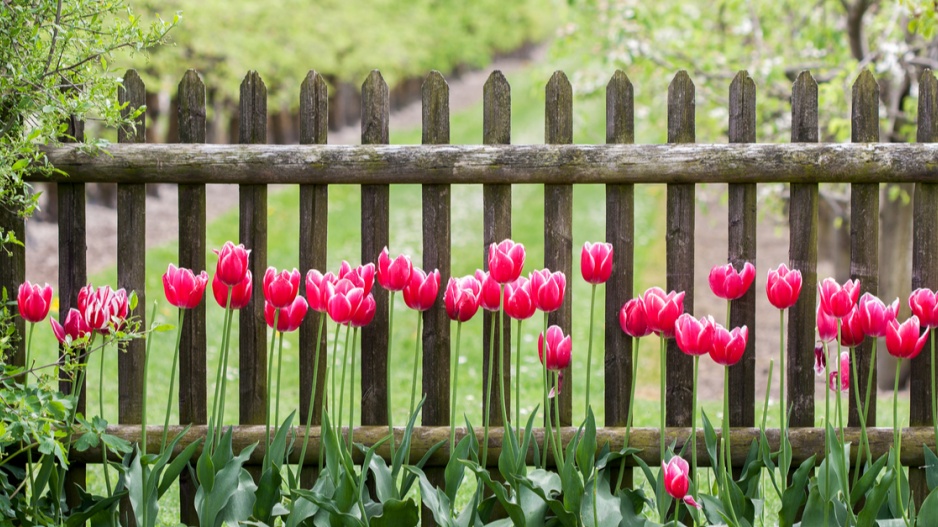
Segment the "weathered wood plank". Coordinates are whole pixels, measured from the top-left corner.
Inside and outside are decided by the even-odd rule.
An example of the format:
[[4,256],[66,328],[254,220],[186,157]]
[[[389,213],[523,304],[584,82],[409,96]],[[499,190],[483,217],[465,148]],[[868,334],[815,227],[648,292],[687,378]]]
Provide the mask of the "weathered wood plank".
[[[756,283],[742,297],[732,302],[730,327],[748,326],[749,336],[744,357],[729,370],[730,422],[733,427],[753,426],[755,421],[756,316]],[[729,184],[728,219],[728,260],[738,271],[747,262],[756,264],[757,189],[755,183]],[[729,143],[756,143],[756,86],[747,71],[740,71],[731,83],[729,91]]]
[[[879,271],[879,183],[852,183],[851,188],[851,212],[850,225],[851,247],[850,272],[851,278],[860,280],[861,293],[878,294]],[[869,69],[864,69],[853,85],[852,98],[852,142],[857,143],[879,142],[879,86]],[[875,365],[871,365],[872,339],[866,339],[855,350],[856,370],[860,379],[867,379],[872,367],[872,390],[878,385]],[[855,391],[859,390],[861,402],[866,398],[866,382],[855,382],[850,385],[848,422],[850,426],[859,426],[859,410],[854,403]],[[870,406],[867,412],[867,426],[874,426],[876,422],[876,397],[870,397]]]
[[[205,301],[194,309],[188,310],[181,329],[180,356],[179,423],[204,424],[207,418],[206,361],[206,332]],[[206,191],[204,183],[180,183],[178,190],[179,238],[179,266],[196,270],[206,269]],[[204,143],[206,130],[205,86],[196,70],[188,70],[180,83],[178,89],[178,125],[180,143]],[[180,478],[181,521],[187,525],[196,525],[199,520],[193,505],[198,483],[191,481],[189,472],[183,471]]]
[[[389,317],[389,292],[380,286],[372,290],[376,304],[376,313],[373,322],[362,329],[361,342],[362,355],[361,364],[361,424],[366,425],[388,425],[387,405],[391,387],[387,383],[388,367],[394,360],[388,357]],[[388,184],[361,185],[361,262],[376,262],[383,248],[389,246],[390,189]],[[361,132],[361,144],[387,144],[389,140],[389,119],[390,109],[389,88],[379,71],[373,70],[362,85]]]
[[[692,182],[667,185],[667,207],[666,270],[667,291],[685,291],[684,310],[693,314],[694,298],[694,272],[695,186]],[[678,348],[674,339],[669,339],[667,347],[667,413],[666,420],[668,426],[687,426],[691,423],[692,360]],[[669,86],[668,95],[668,143],[691,143],[695,141],[695,87],[687,73],[683,70],[677,73]]]
[[[544,188],[544,266],[554,272],[561,271],[568,277],[567,289],[561,308],[548,315],[549,325],[558,325],[565,335],[570,335],[572,328],[573,267],[572,252],[572,226],[573,188],[570,183],[546,184]],[[545,120],[545,144],[573,144],[573,101],[572,86],[563,71],[555,71],[546,87]],[[572,396],[574,385],[571,365],[563,372],[566,388],[559,395],[560,426],[567,426],[573,423]],[[550,404],[558,404],[556,397]]]
[[[5,289],[8,300],[16,300],[18,288],[25,280],[25,245],[5,244],[0,254],[0,293]],[[9,210],[5,207],[0,207],[0,237],[11,231],[17,239],[25,244],[25,221],[14,211]],[[13,344],[12,354],[3,358],[11,364],[18,365],[25,365],[25,339],[20,339]],[[26,325],[24,319],[16,317],[13,321],[18,335],[26,335]]]
[[[815,312],[817,297],[818,184],[814,183],[793,183],[790,187],[789,214],[790,241],[789,246],[790,268],[799,270],[802,275],[802,288],[798,301],[788,312],[787,345],[787,405],[791,409],[789,427],[813,427],[815,414],[813,357],[803,351],[813,348],[815,340]],[[818,139],[818,85],[808,71],[802,71],[792,87],[792,143],[816,143]]]
[[[914,190],[913,211],[912,289],[923,288],[938,289],[938,183],[917,183]],[[932,426],[934,397],[931,386],[931,351],[929,347],[912,360],[910,384],[910,426]],[[919,79],[919,95],[917,141],[923,143],[931,143],[938,140],[938,82],[931,70],[926,69]],[[912,468],[909,475],[911,489],[919,510],[928,492],[924,469]]]
[[[511,97],[510,86],[502,73],[496,69],[489,77],[483,88],[483,142],[488,145],[506,145],[511,143]],[[490,245],[511,238],[511,184],[483,184],[483,227],[482,268],[488,271],[488,249]],[[503,392],[509,394],[511,387],[511,355],[510,320],[507,316],[501,329],[496,326],[494,337],[491,333],[493,324],[497,324],[497,313],[485,311],[483,315],[483,380],[488,378],[490,368],[488,351],[493,342],[500,342],[505,355]],[[501,413],[494,409],[501,408],[497,374],[493,379],[491,393],[486,396],[490,398],[490,411],[489,422],[491,426],[502,426]],[[511,412],[511,399],[509,396],[505,402],[507,412]],[[483,403],[485,399],[485,384],[483,384]]]
[[[252,289],[252,303],[239,310],[239,422],[243,424],[263,424],[267,417],[267,328],[264,315],[263,277],[267,268],[267,241],[268,233],[267,210],[267,186],[263,184],[239,185],[239,239],[251,253],[248,266],[253,276]],[[245,77],[240,87],[239,122],[239,144],[267,144],[267,89],[257,71],[251,71]]]

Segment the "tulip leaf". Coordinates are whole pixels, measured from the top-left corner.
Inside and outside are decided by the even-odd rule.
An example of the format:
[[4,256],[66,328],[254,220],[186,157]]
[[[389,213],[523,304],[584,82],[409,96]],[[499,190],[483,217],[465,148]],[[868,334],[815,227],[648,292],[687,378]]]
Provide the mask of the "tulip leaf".
[[[442,440],[430,447],[418,463],[413,466],[422,469],[435,452],[444,446],[447,442],[446,440]],[[408,473],[404,475],[400,493],[401,496],[406,496],[414,482],[416,481],[416,476],[412,473]]]
[[[491,479],[490,473],[486,470],[473,463],[464,463],[491,491],[501,505],[508,514],[511,521],[508,525],[514,525],[524,527],[527,525],[525,512],[519,504],[510,498],[506,489],[501,483],[495,482]],[[421,476],[421,492],[423,492],[425,476]],[[413,467],[405,467],[413,472],[420,470]],[[439,524],[444,525],[450,525],[441,521],[435,516]],[[429,486],[429,482],[425,483]]]
[[273,524],[272,518],[275,504],[279,504],[282,496],[280,490],[282,479],[281,473],[273,467],[268,467],[262,474],[259,482],[253,509],[253,517],[264,523]]
[[465,466],[461,461],[467,459],[470,447],[471,435],[467,434],[458,442],[444,470],[444,475],[445,491],[450,503],[454,503],[460,486],[464,478],[465,470]]
[[[401,468],[405,463],[405,457],[409,455],[413,431],[418,415],[419,415],[426,400],[426,395],[424,395],[416,406],[415,410],[409,419],[400,445],[392,461],[392,472],[395,482]],[[406,490],[402,487],[400,495],[406,495]]]
[[802,463],[792,476],[792,483],[785,490],[782,497],[782,506],[779,512],[779,527],[790,527],[794,525],[797,513],[805,502],[807,497],[805,489],[816,460],[816,455],[812,455]]
[[[903,506],[901,508],[907,511],[908,509],[910,490],[908,479],[904,470],[898,473],[899,482],[898,486]],[[893,484],[888,487],[888,505],[893,517],[898,518],[902,517],[897,499],[897,485]],[[896,450],[892,448],[889,454],[888,464],[891,468],[895,466],[895,457]]]
[[584,480],[591,478],[593,470],[597,445],[596,440],[596,425],[594,415],[590,407],[583,427],[584,433],[577,446],[576,453],[576,461]]
[[851,505],[854,506],[859,502],[871,487],[875,484],[879,474],[886,465],[888,456],[884,454],[875,462],[871,465],[868,465],[861,476],[851,490]]
[[881,508],[886,502],[890,490],[894,485],[895,472],[889,467],[883,474],[882,478],[871,490],[866,497],[866,501],[857,518],[857,527],[874,527]]
[[771,483],[774,488],[777,495],[782,498],[783,494],[777,483],[775,472],[775,465],[773,461],[773,453],[766,437],[764,429],[760,429],[760,439],[759,437],[760,452],[763,466],[765,467]]
[[[619,499],[611,494],[608,473],[605,472],[597,478],[592,478],[586,486],[581,502],[580,513],[584,527],[594,527],[610,525],[619,525],[623,517],[620,508]],[[593,507],[594,497],[596,502],[595,513]],[[594,522],[594,515],[597,521]]]
[[376,497],[381,504],[391,500],[396,500],[400,499],[396,485],[390,470],[387,466],[383,458],[379,456],[373,456],[368,466],[374,477]]
[[418,515],[419,509],[412,499],[408,499],[404,501],[394,499],[382,504],[382,513],[369,519],[369,524],[373,527],[392,527],[412,525],[417,525],[419,519]]
[[577,527],[577,515],[565,509],[563,503],[557,499],[561,494],[561,481],[558,474],[541,469],[535,469],[526,477],[518,478],[519,487],[523,487],[543,500],[554,515],[554,519],[565,527]]
[[701,412],[704,428],[706,449],[709,456],[712,468],[719,466],[717,455],[717,450],[718,440],[714,429],[705,411]]
[[[340,509],[335,502],[317,493],[295,489],[294,492],[298,495],[312,502],[318,507],[329,513],[331,519],[338,519],[341,525],[356,527],[364,527],[362,521],[356,516]],[[330,520],[325,520],[324,525],[330,525]]]
[[758,441],[754,440],[752,442],[738,480],[742,487],[745,495],[751,498],[758,497],[760,478],[763,466]]
[[[526,455],[532,442],[534,421],[539,408],[539,404],[530,415],[526,424],[522,442],[519,450],[519,454],[516,460],[515,474],[523,477],[526,473],[527,466],[526,463]],[[536,442],[535,447],[534,459],[539,459]],[[471,435],[474,439],[474,434]]]
[[938,487],[938,456],[933,452],[929,446],[924,445],[924,451],[925,463],[924,467],[926,475],[926,481],[930,492]]
[[928,495],[922,504],[921,510],[919,512],[919,516],[922,518],[938,518],[938,490],[933,490]]

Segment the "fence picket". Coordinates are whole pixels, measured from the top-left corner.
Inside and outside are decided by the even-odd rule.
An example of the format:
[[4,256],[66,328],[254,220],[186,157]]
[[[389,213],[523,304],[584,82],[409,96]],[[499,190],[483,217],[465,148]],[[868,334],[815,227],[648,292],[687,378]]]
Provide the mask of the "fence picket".
[[[756,300],[757,286],[755,282],[744,296],[732,302],[730,327],[748,326],[749,334],[746,349],[742,359],[730,369],[730,424],[737,427],[753,426],[755,421],[756,318]],[[756,264],[757,189],[755,183],[729,184],[728,219],[728,261],[739,271],[745,262]],[[739,71],[731,83],[729,93],[729,143],[756,143],[756,86],[747,71]]]
[[[182,328],[180,354],[179,423],[205,424],[207,419],[206,395],[206,307],[207,300],[195,308],[187,311]],[[206,268],[206,192],[205,183],[178,184],[179,265],[197,272]],[[188,70],[178,86],[178,125],[180,143],[205,143],[206,129],[205,86],[196,70]],[[198,517],[193,505],[198,483],[191,481],[189,472],[183,471],[180,478],[181,521],[187,525],[198,525]]]
[[[685,291],[684,310],[690,313],[694,312],[694,270],[695,188],[694,183],[667,184],[667,236],[666,241],[667,279],[667,291]],[[692,361],[678,348],[674,339],[669,339],[667,346],[667,426],[689,426],[691,421]],[[675,76],[668,88],[668,143],[695,143],[695,86],[686,71],[681,70]]]

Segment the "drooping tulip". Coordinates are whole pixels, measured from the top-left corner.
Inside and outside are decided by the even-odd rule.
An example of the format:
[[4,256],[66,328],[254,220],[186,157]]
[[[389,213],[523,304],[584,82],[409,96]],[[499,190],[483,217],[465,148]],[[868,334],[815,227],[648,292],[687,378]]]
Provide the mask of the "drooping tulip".
[[832,278],[826,278],[819,286],[820,303],[826,313],[836,318],[842,318],[848,314],[857,302],[860,291],[860,284],[858,280],[849,280],[841,286]]
[[532,317],[536,311],[536,305],[533,297],[531,283],[526,277],[519,277],[518,279],[510,283],[505,286],[505,314],[516,320],[525,320]]
[[284,270],[278,273],[274,267],[267,267],[263,281],[263,289],[265,300],[273,305],[274,308],[284,308],[292,304],[298,293],[301,276],[298,270],[294,268],[292,271]]
[[735,365],[742,357],[745,351],[748,337],[748,330],[747,326],[738,327],[731,330],[726,329],[717,322],[714,326],[714,330],[712,338],[712,347],[710,353],[711,358],[720,365],[729,366]]
[[899,301],[897,297],[893,303],[887,306],[877,297],[869,293],[864,293],[858,302],[857,311],[861,327],[863,332],[866,336],[879,337],[884,337],[886,333],[886,329],[890,320],[895,320],[898,313]]
[[378,282],[381,286],[389,291],[401,291],[409,285],[413,266],[410,257],[402,254],[391,260],[389,256],[388,248],[386,246],[382,251],[378,258],[377,273],[377,278]]
[[451,277],[448,283],[444,295],[444,301],[447,314],[452,321],[465,322],[471,319],[478,310],[480,305],[481,285],[477,279],[471,275],[460,278]]
[[938,295],[929,289],[919,288],[912,292],[909,298],[909,304],[912,314],[918,317],[922,325],[931,328],[938,327]]
[[698,320],[691,314],[683,313],[677,320],[675,324],[675,336],[678,346],[685,354],[698,356],[708,354],[712,347],[713,328],[715,323],[714,319],[710,316],[706,316]]
[[523,267],[525,259],[525,251],[524,246],[509,239],[507,239],[497,244],[494,243],[490,245],[488,259],[488,270],[493,279],[498,283],[503,285],[512,282],[520,277]]
[[[836,392],[845,392],[849,391],[850,383],[850,356],[849,352],[845,351],[840,354],[840,360],[839,371],[834,371],[830,373],[829,382],[829,390]],[[840,388],[838,391],[838,376],[840,376]]]
[[914,315],[901,324],[896,320],[891,320],[887,327],[886,340],[886,344],[888,352],[895,357],[905,359],[913,359],[920,353],[928,337],[928,333],[932,328],[928,328],[922,333],[918,317]]
[[310,309],[324,314],[327,310],[328,301],[330,296],[329,291],[329,284],[334,285],[338,278],[330,272],[324,275],[318,270],[312,269],[307,272],[305,282],[306,288],[305,292]]
[[17,299],[17,306],[21,317],[25,320],[32,323],[38,323],[45,319],[50,309],[53,292],[52,287],[47,283],[42,286],[25,281],[19,288]]
[[308,310],[308,302],[301,296],[297,296],[291,304],[282,308],[277,308],[270,301],[265,301],[265,308],[264,312],[266,324],[273,329],[275,310],[279,309],[277,316],[277,326],[276,330],[282,332],[292,332],[297,330],[300,326]]
[[863,330],[861,318],[859,310],[855,307],[841,320],[841,329],[840,342],[842,346],[848,347],[855,347],[861,344],[866,336]]
[[824,342],[833,342],[837,337],[837,319],[829,314],[824,310],[823,305],[818,305],[816,312],[816,323],[819,339]]
[[[540,362],[550,371],[558,372],[559,376],[556,393],[559,394],[562,386],[563,370],[569,366],[571,360],[572,346],[572,341],[570,336],[564,336],[561,328],[556,325],[552,325],[547,330],[545,343],[545,337],[543,332],[539,334],[538,343],[538,350]],[[554,397],[555,392],[552,388],[548,398]]]
[[422,270],[415,267],[411,274],[410,282],[407,287],[403,290],[403,297],[406,305],[410,308],[419,311],[425,311],[431,308],[437,300],[440,286],[440,274],[438,270],[435,270],[428,275]]
[[[249,303],[252,293],[252,274],[248,270],[243,279],[238,283],[231,287],[231,291],[230,308],[235,310],[244,308]],[[217,303],[223,308],[227,306],[229,285],[225,284],[216,273],[212,281],[212,289],[213,295]]]
[[653,287],[645,291],[643,298],[645,314],[648,328],[660,336],[669,338],[674,336],[674,325],[677,319],[683,311],[684,292],[677,293],[673,291],[666,293],[658,287]]
[[613,248],[611,244],[607,243],[594,243],[586,242],[581,251],[581,274],[586,282],[592,284],[598,284],[605,283],[611,275],[613,259]]
[[623,332],[632,337],[638,338],[646,336],[652,333],[652,329],[648,326],[645,311],[644,303],[642,298],[634,298],[629,300],[624,304],[619,313],[619,322]]
[[666,464],[662,459],[662,471],[664,482],[665,491],[674,499],[683,501],[687,504],[699,509],[701,505],[695,502],[694,498],[688,494],[690,480],[689,479],[689,466],[687,462],[679,456],[674,456]]
[[204,270],[197,276],[190,269],[178,268],[174,264],[169,264],[167,271],[162,278],[165,297],[170,304],[180,309],[192,309],[199,305],[204,295],[204,291],[208,281],[208,275]]
[[245,277],[248,272],[248,259],[251,251],[246,249],[243,244],[235,245],[230,240],[223,245],[222,249],[213,249],[218,256],[218,262],[216,270],[216,275],[224,285],[234,286],[243,282]]
[[68,344],[84,337],[90,334],[92,329],[86,322],[80,312],[76,308],[71,308],[66,317],[64,326],[59,323],[55,318],[50,318],[50,322],[56,339],[61,343]]
[[785,264],[781,264],[777,269],[771,269],[768,274],[766,286],[766,292],[769,302],[778,309],[787,309],[793,306],[797,302],[802,286],[802,276],[799,270],[790,270]]
[[729,300],[734,300],[743,296],[752,284],[755,276],[755,268],[751,263],[745,262],[742,271],[737,272],[731,263],[721,266],[716,266],[711,269],[709,276],[709,284],[712,291],[717,297]]
[[490,273],[477,269],[475,273],[475,277],[481,283],[480,307],[485,310],[493,312],[497,312],[501,307],[501,285],[494,280]]

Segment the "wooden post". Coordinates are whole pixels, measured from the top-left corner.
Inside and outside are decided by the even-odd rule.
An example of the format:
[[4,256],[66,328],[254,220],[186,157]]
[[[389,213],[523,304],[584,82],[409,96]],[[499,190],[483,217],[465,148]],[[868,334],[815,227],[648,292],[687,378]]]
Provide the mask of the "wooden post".
[[[927,288],[934,291],[938,286],[938,183],[917,183],[914,190],[913,217],[912,289]],[[931,349],[929,344],[912,362],[910,385],[910,426],[933,426],[932,417],[933,396],[931,382]],[[928,143],[938,141],[938,82],[931,70],[927,69],[920,76],[919,92],[917,142]],[[917,508],[921,510],[921,505],[928,493],[928,488],[924,469],[912,467],[909,473],[910,486]],[[912,444],[908,447],[918,449],[918,445]]]
[[[614,247],[612,274],[605,286],[605,353],[604,357],[605,385],[605,426],[626,427],[629,409],[634,402],[630,398],[632,384],[637,380],[632,377],[632,339],[621,330],[618,317],[623,305],[633,296],[634,268],[634,184],[607,184],[605,188],[606,196],[606,241]],[[627,75],[618,69],[606,86],[606,143],[611,144],[634,144],[634,100],[633,87]],[[632,470],[627,468],[622,480],[625,486],[632,487]]]
[[[180,354],[179,423],[205,424],[207,419],[206,398],[206,330],[205,301],[197,307],[187,311],[182,328]],[[179,248],[179,266],[199,271],[206,268],[206,218],[205,214],[206,194],[205,184],[197,183],[178,184]],[[205,86],[196,70],[188,70],[179,84],[178,91],[178,125],[180,143],[204,143],[206,130]],[[193,505],[198,483],[191,480],[188,472],[184,470],[180,477],[181,522],[187,525],[197,525],[199,520]]]
[[[667,291],[685,291],[684,308],[685,312],[693,313],[694,301],[694,248],[695,212],[695,184],[691,183],[667,184],[667,236],[666,241]],[[678,348],[674,339],[669,339],[667,346],[667,426],[688,426],[691,420],[692,360]],[[675,76],[668,89],[668,143],[695,143],[695,86],[686,71],[681,70]]]
[[[756,315],[756,294],[757,286],[755,282],[744,296],[732,302],[730,328],[748,326],[749,334],[746,349],[740,362],[730,368],[730,424],[736,427],[753,426],[755,421]],[[745,262],[756,263],[757,190],[755,183],[729,184],[728,223],[728,259],[735,269],[741,270]],[[747,71],[739,71],[730,85],[729,98],[729,143],[756,143],[756,86]]]
[[[572,326],[573,267],[572,262],[572,226],[573,186],[569,184],[550,184],[544,186],[544,266],[554,272],[561,271],[568,277],[567,288],[561,309],[548,314],[549,325],[558,325],[566,336],[571,334]],[[545,114],[545,144],[573,144],[572,87],[564,72],[556,70],[547,84],[546,89]],[[559,395],[560,425],[567,426],[572,425],[572,396],[574,385],[571,365],[563,373],[566,380],[565,388]],[[557,404],[556,397],[551,404]]]

